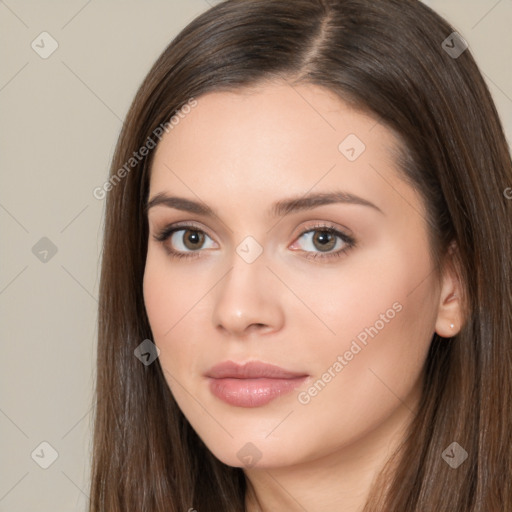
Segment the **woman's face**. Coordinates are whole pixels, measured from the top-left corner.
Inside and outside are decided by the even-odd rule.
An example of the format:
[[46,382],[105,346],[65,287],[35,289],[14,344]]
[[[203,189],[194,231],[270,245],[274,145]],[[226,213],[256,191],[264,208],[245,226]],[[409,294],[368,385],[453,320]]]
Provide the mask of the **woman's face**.
[[[177,403],[198,435],[218,458],[231,466],[281,467],[343,453],[346,458],[385,449],[390,436],[411,421],[420,390],[422,368],[438,317],[440,287],[430,259],[424,206],[417,192],[400,179],[390,151],[397,142],[391,132],[372,118],[353,110],[331,93],[316,86],[279,83],[237,93],[219,92],[197,97],[198,104],[165,135],[157,148],[150,180],[148,220],[150,231],[144,281],[145,304],[164,375]],[[258,365],[236,368],[252,361],[279,367],[281,371]],[[229,361],[236,366],[231,367],[211,368]]]

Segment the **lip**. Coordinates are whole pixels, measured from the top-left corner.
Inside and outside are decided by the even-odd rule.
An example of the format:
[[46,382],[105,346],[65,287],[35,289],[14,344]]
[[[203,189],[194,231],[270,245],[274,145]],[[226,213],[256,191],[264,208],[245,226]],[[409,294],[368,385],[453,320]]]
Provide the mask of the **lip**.
[[231,405],[241,407],[256,407],[264,405],[277,398],[292,391],[301,385],[309,376],[308,374],[286,370],[280,367],[258,361],[253,361],[243,364],[238,364],[231,361],[227,361],[214,366],[205,374],[209,383],[209,388],[213,395]]

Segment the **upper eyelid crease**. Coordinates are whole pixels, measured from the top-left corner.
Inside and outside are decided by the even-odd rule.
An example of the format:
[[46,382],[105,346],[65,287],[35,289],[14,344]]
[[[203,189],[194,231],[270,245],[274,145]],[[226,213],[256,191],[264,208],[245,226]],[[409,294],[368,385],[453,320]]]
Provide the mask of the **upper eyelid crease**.
[[[384,213],[379,207],[367,200],[352,194],[341,191],[336,192],[309,194],[311,195],[281,200],[273,204],[271,208],[271,213],[274,217],[283,216],[293,212],[311,209],[321,206],[335,203],[352,204],[366,206],[374,209],[384,215]],[[152,207],[160,205],[208,217],[218,217],[217,213],[206,204],[185,198],[173,196],[169,196],[164,193],[158,193],[147,202],[145,209],[147,213]]]

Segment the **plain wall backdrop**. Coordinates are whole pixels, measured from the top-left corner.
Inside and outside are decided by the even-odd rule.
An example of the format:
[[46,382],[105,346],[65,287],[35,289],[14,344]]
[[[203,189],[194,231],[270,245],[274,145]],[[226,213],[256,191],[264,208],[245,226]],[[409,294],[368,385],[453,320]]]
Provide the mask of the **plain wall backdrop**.
[[[0,270],[1,351],[0,440],[1,451],[0,512],[37,512],[86,511],[88,502],[93,393],[96,357],[96,317],[104,202],[93,197],[93,189],[103,186],[124,116],[142,79],[172,38],[193,18],[213,5],[213,0],[45,0],[0,0],[0,155],[1,159],[0,216],[2,243]],[[512,0],[432,0],[424,2],[445,17],[466,40],[494,96],[510,144],[512,135]]]

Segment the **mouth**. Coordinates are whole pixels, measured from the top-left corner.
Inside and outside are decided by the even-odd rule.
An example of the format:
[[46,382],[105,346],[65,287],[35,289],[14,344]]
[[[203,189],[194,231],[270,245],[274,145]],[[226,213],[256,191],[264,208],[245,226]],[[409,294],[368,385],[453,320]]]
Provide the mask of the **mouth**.
[[304,383],[309,375],[302,372],[294,372],[272,365],[256,361],[249,362],[242,365],[237,364],[231,361],[226,361],[210,369],[205,375],[208,379],[209,389],[213,395],[230,405],[241,407],[257,407],[265,405],[271,401],[292,391]]

